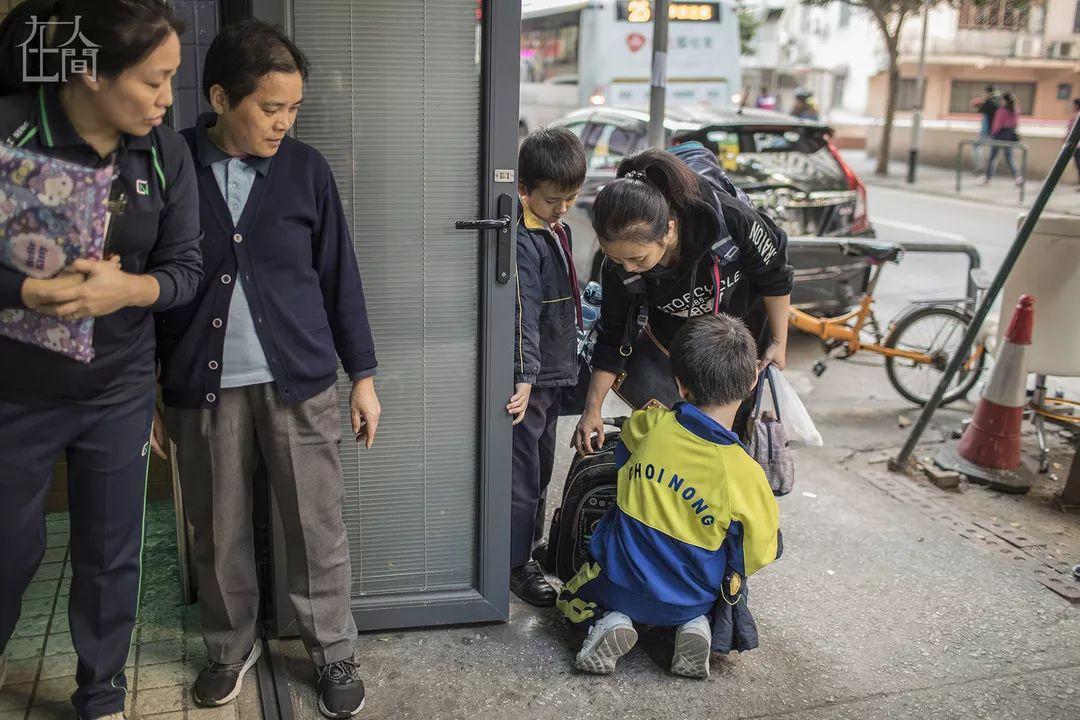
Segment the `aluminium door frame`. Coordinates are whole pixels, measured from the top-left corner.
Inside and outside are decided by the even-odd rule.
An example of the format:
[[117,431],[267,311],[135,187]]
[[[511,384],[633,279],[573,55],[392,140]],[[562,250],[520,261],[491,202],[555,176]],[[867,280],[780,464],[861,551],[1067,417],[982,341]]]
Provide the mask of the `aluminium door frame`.
[[[352,610],[359,631],[509,620],[509,569],[510,491],[512,427],[504,403],[513,385],[513,324],[515,308],[515,280],[496,282],[496,230],[483,230],[475,233],[459,231],[463,252],[480,243],[479,343],[478,401],[480,405],[478,435],[478,491],[475,588],[465,590],[377,595],[351,599]],[[517,168],[521,2],[482,0],[481,48],[480,145],[478,217],[495,217],[500,195],[510,196],[512,218],[517,218]],[[272,549],[275,567],[273,628],[278,636],[297,635],[298,629],[285,582],[285,550],[282,542],[283,530],[274,501],[272,515]],[[295,0],[250,0],[252,16],[278,24],[293,36]],[[515,233],[512,226],[508,241],[514,258]],[[456,232],[449,223],[445,232]]]

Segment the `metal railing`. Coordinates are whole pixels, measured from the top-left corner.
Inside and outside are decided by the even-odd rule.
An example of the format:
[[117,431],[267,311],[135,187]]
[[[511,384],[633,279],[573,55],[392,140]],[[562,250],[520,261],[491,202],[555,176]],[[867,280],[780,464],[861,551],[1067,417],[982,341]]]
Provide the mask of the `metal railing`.
[[[978,293],[982,288],[978,278],[981,265],[981,257],[976,247],[966,243],[957,243],[907,241],[898,243],[892,243],[902,248],[905,253],[937,253],[964,254],[968,259],[968,269],[966,275],[966,298],[973,302],[977,299]],[[875,240],[852,238],[791,237],[788,243],[788,247],[821,248],[833,248],[840,252],[844,251],[845,246],[864,244],[874,245]]]
[[[1021,181],[1018,185],[1019,201],[1022,205],[1025,196],[1026,172],[1028,157],[1028,147],[1021,141],[1006,141],[987,139],[965,139],[958,142],[956,158],[956,178],[955,185],[957,194],[961,192],[961,183],[964,169],[963,164],[964,147],[969,144],[974,150],[981,147],[992,148],[997,148],[1008,151],[1017,150],[1021,151],[1021,160],[1019,174]],[[984,161],[989,164],[989,155]]]

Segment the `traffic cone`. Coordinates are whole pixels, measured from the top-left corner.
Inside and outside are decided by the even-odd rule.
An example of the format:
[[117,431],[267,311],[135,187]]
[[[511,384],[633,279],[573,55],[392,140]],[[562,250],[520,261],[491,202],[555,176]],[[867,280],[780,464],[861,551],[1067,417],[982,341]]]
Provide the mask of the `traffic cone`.
[[957,449],[961,457],[980,467],[995,470],[1011,470],[1021,465],[1021,429],[1027,377],[1026,355],[1032,336],[1034,298],[1023,294],[1019,299],[995,361],[991,377],[978,403],[972,420],[964,432]]

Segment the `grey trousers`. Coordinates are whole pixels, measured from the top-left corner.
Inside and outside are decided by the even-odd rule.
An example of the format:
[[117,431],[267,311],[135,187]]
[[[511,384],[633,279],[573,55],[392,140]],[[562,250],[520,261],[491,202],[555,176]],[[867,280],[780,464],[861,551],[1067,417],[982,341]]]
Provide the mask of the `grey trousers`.
[[226,664],[243,661],[254,643],[259,602],[252,521],[253,477],[262,459],[284,526],[289,596],[298,619],[301,636],[315,665],[322,666],[352,657],[358,634],[349,606],[351,571],[348,541],[342,515],[344,489],[337,447],[341,434],[337,389],[333,387],[299,405],[282,405],[272,383],[221,390],[219,407],[214,410],[166,409],[165,425],[178,450],[181,485],[188,518],[194,528],[194,544],[204,640],[209,659]]

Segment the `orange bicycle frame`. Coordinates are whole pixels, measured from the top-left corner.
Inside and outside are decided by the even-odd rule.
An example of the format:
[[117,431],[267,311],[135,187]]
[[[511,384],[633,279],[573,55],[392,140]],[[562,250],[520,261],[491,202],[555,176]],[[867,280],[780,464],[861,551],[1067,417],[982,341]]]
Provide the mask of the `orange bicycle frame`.
[[797,308],[789,308],[789,322],[791,326],[824,340],[837,340],[843,342],[851,356],[863,349],[889,357],[897,357],[907,359],[920,364],[930,364],[935,359],[925,353],[904,350],[885,346],[875,343],[863,343],[860,338],[860,333],[870,316],[874,299],[873,295],[884,264],[876,264],[869,282],[857,308],[840,316],[821,318],[815,317]]

